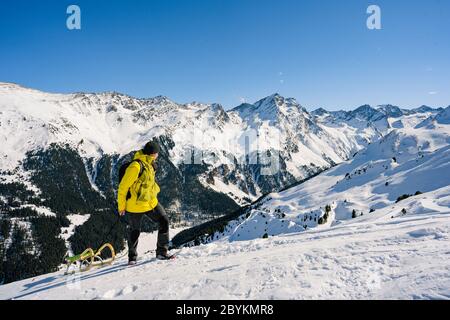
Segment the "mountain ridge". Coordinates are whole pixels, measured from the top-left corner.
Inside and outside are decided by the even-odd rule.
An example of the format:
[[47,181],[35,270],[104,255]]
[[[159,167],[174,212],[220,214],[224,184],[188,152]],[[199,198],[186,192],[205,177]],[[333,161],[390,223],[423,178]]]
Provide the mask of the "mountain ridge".
[[[423,113],[410,113],[394,118],[368,106],[353,111],[310,113],[295,100],[275,94],[243,107],[227,111],[219,104],[188,103],[179,104],[163,96],[145,99],[139,99],[116,93],[102,93],[54,94],[3,83],[0,87],[0,198],[0,220],[5,240],[0,235],[0,256],[2,242],[20,252],[26,252],[24,238],[37,247],[51,247],[51,243],[59,242],[60,230],[73,230],[63,237],[68,248],[77,252],[89,246],[97,247],[102,244],[102,227],[114,224],[118,168],[149,140],[155,140],[162,146],[158,162],[157,179],[161,187],[159,198],[174,224],[197,224],[230,214],[252,203],[263,195],[280,191],[304,181],[353,158],[368,147],[375,144],[396,130],[440,130],[447,118],[446,110],[438,111],[422,108]],[[57,267],[62,253],[50,250],[49,264],[41,266],[38,272],[50,271]],[[123,246],[123,230],[116,229],[109,239],[119,251]],[[24,264],[21,270],[6,277],[9,281],[18,275],[27,276],[34,267]],[[23,255],[24,262],[45,258]],[[46,223],[53,226],[51,230],[45,230]],[[72,221],[84,221],[75,227]],[[87,218],[70,219],[84,214]]]

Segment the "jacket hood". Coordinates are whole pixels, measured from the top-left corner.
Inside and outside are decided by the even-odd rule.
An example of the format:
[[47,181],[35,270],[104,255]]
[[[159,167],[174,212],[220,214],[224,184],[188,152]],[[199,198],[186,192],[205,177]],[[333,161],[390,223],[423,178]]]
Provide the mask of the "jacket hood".
[[149,163],[147,164],[151,164],[154,160],[153,157],[149,156],[150,155],[145,155],[142,150],[140,150],[136,152],[134,156],[134,160],[139,160]]

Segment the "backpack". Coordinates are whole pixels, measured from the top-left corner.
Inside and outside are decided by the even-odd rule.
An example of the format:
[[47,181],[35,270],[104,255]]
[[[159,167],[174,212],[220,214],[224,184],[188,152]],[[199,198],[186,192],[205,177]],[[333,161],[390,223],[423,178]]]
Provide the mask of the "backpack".
[[[119,184],[120,184],[123,178],[128,167],[134,162],[138,162],[140,166],[140,170],[139,172],[138,179],[142,176],[144,169],[144,165],[141,160],[133,160],[122,164],[119,169]],[[131,194],[130,191],[128,191],[127,196],[127,200],[131,198]]]

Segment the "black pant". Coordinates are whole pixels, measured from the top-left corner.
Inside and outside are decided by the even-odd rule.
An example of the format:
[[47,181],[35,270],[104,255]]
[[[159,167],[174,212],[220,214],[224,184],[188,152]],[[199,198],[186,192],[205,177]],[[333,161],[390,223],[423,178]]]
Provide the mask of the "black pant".
[[137,248],[141,229],[141,225],[142,219],[144,215],[151,219],[154,222],[159,224],[156,254],[166,254],[168,250],[169,240],[169,221],[165,211],[163,207],[159,203],[153,210],[145,213],[127,213],[128,217],[129,225],[128,224],[129,232],[128,242],[129,252],[128,251],[129,260],[135,261],[137,258]]

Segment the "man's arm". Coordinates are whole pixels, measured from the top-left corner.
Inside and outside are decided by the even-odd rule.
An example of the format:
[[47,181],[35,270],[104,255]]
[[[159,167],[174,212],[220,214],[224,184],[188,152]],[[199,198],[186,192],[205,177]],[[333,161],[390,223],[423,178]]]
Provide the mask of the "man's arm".
[[126,207],[127,195],[130,188],[135,182],[138,178],[140,170],[140,164],[134,161],[127,169],[119,185],[117,198],[119,215],[125,214]]

